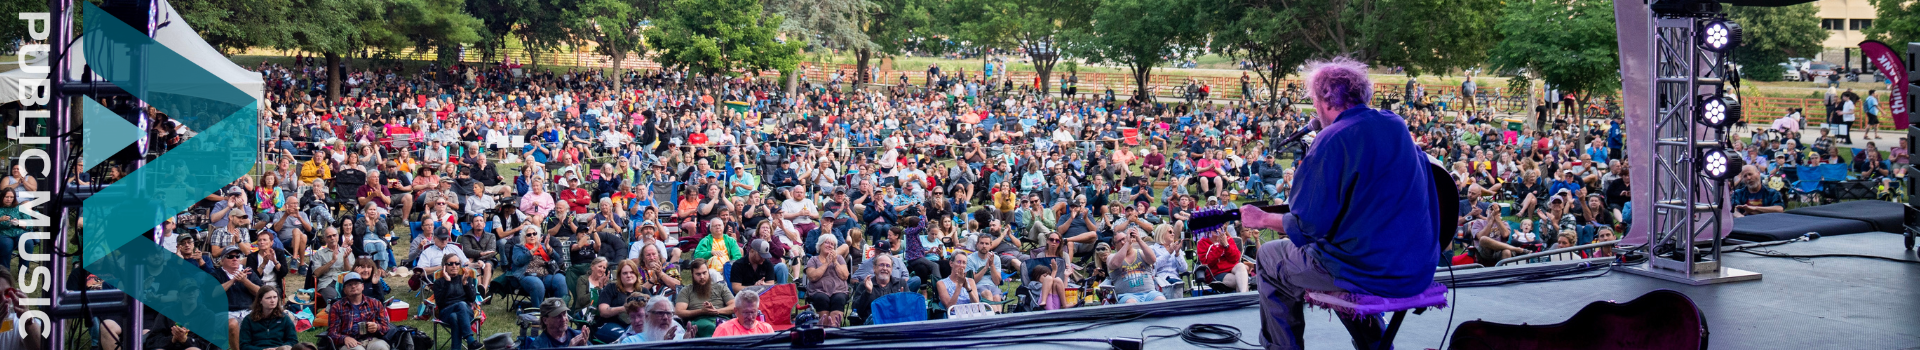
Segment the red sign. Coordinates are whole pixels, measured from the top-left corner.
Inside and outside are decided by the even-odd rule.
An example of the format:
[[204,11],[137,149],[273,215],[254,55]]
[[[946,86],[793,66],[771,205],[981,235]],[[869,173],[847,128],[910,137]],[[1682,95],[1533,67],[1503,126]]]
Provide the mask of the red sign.
[[1869,40],[1859,44],[1862,49],[1863,57],[1877,70],[1888,77],[1888,81],[1892,86],[1892,93],[1886,105],[1896,126],[1904,127],[1909,124],[1908,107],[1908,78],[1906,74],[1906,68],[1895,52],[1884,43]]

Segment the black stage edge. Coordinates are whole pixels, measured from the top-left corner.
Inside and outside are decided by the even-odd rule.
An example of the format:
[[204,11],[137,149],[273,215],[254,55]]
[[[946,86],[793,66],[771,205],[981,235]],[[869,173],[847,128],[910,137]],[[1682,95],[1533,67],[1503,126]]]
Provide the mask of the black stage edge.
[[[1729,266],[1766,274],[1762,280],[1699,286],[1692,286],[1614,271],[1589,279],[1456,289],[1450,307],[1408,317],[1396,340],[1397,348],[1420,349],[1440,347],[1444,332],[1461,322],[1477,319],[1510,324],[1549,324],[1563,322],[1588,303],[1599,301],[1625,302],[1655,289],[1672,289],[1688,295],[1707,316],[1712,349],[1920,349],[1920,265],[1861,258],[1820,258],[1803,261],[1729,252],[1724,258]],[[1081,308],[1041,313],[1026,313],[965,320],[942,320],[829,330],[823,349],[911,349],[981,342],[915,335],[935,326],[978,325],[986,329],[968,336],[986,341],[1021,341],[982,347],[997,349],[1109,349],[1107,344],[1095,342],[1049,342],[1062,339],[1102,340],[1115,337],[1140,337],[1149,325],[1182,328],[1195,323],[1216,323],[1240,328],[1244,340],[1258,345],[1259,317],[1256,293],[1169,300],[1158,303]],[[1863,254],[1920,262],[1915,252],[1903,250],[1901,234],[1872,232],[1762,248],[1785,254]],[[768,343],[756,348],[790,349],[786,334],[773,336],[716,338],[725,343],[689,341],[594,347],[600,349],[637,349],[742,348],[760,341]],[[1329,311],[1309,309],[1306,341],[1310,349],[1351,349],[1349,336]],[[849,339],[836,337],[856,331],[870,333],[892,332],[911,336],[879,345],[848,346]],[[1202,349],[1174,337],[1151,339],[1145,349]],[[1541,264],[1457,271],[1456,276],[1465,277],[1517,269],[1538,269]],[[1093,321],[1061,322],[1046,319],[1067,319],[1080,316],[1106,316],[1114,324],[1086,329]],[[994,326],[1024,321],[1042,325],[1025,329]],[[1153,329],[1147,335],[1169,335],[1174,331]],[[1448,279],[1444,271],[1437,278]]]

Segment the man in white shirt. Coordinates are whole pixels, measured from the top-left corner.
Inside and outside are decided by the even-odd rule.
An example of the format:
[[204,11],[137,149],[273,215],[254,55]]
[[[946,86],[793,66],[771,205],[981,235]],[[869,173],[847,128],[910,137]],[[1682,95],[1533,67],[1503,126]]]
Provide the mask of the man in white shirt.
[[426,247],[417,255],[415,267],[422,270],[427,276],[438,272],[447,255],[458,255],[460,259],[464,259],[464,253],[460,247],[451,243],[451,229],[445,226],[441,226],[433,229],[434,240],[432,245]]
[[810,231],[816,227],[815,219],[820,218],[818,207],[810,198],[806,197],[804,186],[794,186],[789,188],[787,198],[781,205],[781,218],[788,221],[794,228],[803,234]]

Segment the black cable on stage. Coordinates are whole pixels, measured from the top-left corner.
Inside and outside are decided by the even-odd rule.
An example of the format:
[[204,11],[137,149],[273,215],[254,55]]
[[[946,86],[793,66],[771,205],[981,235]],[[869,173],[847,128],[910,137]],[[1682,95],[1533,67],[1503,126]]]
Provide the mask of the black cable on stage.
[[1773,250],[1753,250],[1750,248],[1738,248],[1727,250],[1727,252],[1745,253],[1764,257],[1783,258],[1789,258],[1804,262],[1809,259],[1816,258],[1832,258],[1836,257],[1859,258],[1874,259],[1901,263],[1920,264],[1920,261],[1894,258],[1889,257],[1857,254],[1847,254],[1843,253],[1831,254],[1818,254],[1802,255],[1781,253]]
[[1151,336],[1155,338],[1164,338],[1178,336],[1183,340],[1191,344],[1205,347],[1223,349],[1248,349],[1235,346],[1239,344],[1245,344],[1258,347],[1258,345],[1242,340],[1242,334],[1238,328],[1226,325],[1201,323],[1191,325],[1184,329],[1165,326],[1148,326],[1141,331],[1141,340],[1143,345],[1151,340],[1146,334],[1147,330],[1158,329],[1166,329],[1175,331],[1175,334]]

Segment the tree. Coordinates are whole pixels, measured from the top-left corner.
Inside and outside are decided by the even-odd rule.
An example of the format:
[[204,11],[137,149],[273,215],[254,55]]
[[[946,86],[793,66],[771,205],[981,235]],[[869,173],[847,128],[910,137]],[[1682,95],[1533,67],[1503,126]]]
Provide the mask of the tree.
[[[338,99],[342,67],[341,56],[370,49],[392,52],[410,48],[420,51],[438,50],[443,60],[453,57],[462,45],[479,40],[480,21],[464,14],[462,0],[272,0],[260,2],[220,0],[211,3],[182,6],[183,17],[207,24],[198,29],[204,35],[220,42],[220,47],[239,48],[259,46],[319,53],[326,58],[329,98]],[[226,5],[232,1],[232,7],[204,5]]]
[[1582,104],[1595,93],[1611,92],[1619,86],[1618,44],[1616,36],[1612,1],[1604,0],[1558,0],[1554,1],[1510,1],[1497,27],[1504,37],[1490,53],[1490,62],[1501,69],[1525,68],[1538,73],[1545,82],[1576,95]]
[[856,66],[861,72],[857,75],[860,83],[869,83],[877,77],[867,76],[871,60],[877,55],[890,56],[899,53],[909,47],[911,40],[930,36],[931,13],[930,8],[934,5],[928,0],[874,0],[873,11],[866,16],[860,26],[874,45],[873,50],[855,50]]
[[[568,27],[575,33],[576,42],[590,41],[595,43],[594,49],[595,53],[610,57],[614,68],[618,70],[630,54],[644,54],[645,46],[641,35],[642,29],[640,21],[650,14],[651,4],[632,0],[586,0],[571,14],[566,17],[570,20]],[[623,79],[614,79],[615,86],[619,87]]]
[[221,50],[230,52],[256,46],[269,46],[273,43],[286,40],[289,30],[303,24],[283,23],[292,3],[288,0],[207,0],[179,2],[174,5],[184,18],[207,43]]
[[777,14],[763,15],[763,8],[757,0],[673,0],[653,27],[644,32],[646,44],[659,53],[657,60],[664,66],[682,68],[704,74],[733,74],[736,69],[745,69],[756,74],[761,70],[772,69],[791,71],[798,65],[799,49],[804,46],[803,42],[790,38],[784,42],[776,40],[777,27],[785,20]]
[[[48,1],[5,1],[0,3],[0,13],[4,13],[7,17],[0,21],[0,38],[8,38],[6,42],[0,44],[10,48],[15,44],[14,40],[30,40],[28,22],[19,19],[17,14],[31,12],[48,12]],[[53,31],[49,28],[50,35],[46,44],[52,46],[51,35]],[[51,20],[45,25],[52,26]],[[15,50],[2,50],[6,52]]]
[[1441,72],[1474,66],[1485,61],[1485,53],[1500,37],[1492,26],[1502,9],[1500,0],[1363,0],[1341,1],[1302,0],[1234,0],[1202,8],[1214,36],[1210,45],[1224,56],[1250,61],[1260,68],[1261,79],[1271,87],[1307,60],[1344,56],[1380,67],[1405,67],[1410,74],[1417,75],[1424,71]]
[[1062,58],[1063,47],[1073,46],[1069,32],[1087,30],[1092,24],[1093,9],[1101,7],[1099,0],[956,0],[950,3],[945,17],[956,36],[982,47],[1008,47],[1020,49],[1028,58],[1042,81],[1041,92],[1046,93],[1051,87],[1051,74]]
[[[1268,87],[1266,100],[1271,101],[1277,100],[1281,80],[1295,72],[1296,67],[1315,56],[1316,49],[1303,40],[1293,40],[1290,34],[1303,30],[1300,22],[1287,20],[1288,16],[1281,13],[1287,11],[1270,6],[1226,6],[1218,13],[1228,15],[1213,21],[1219,25],[1212,30],[1213,39],[1210,43],[1213,50],[1227,57],[1249,61],[1256,67],[1253,71],[1261,83]],[[1250,5],[1244,2],[1233,5]]]
[[479,30],[482,24],[479,20],[465,14],[463,0],[386,0],[363,8],[362,15],[369,15],[359,19],[362,34],[368,47],[388,52],[412,49],[418,52],[433,50],[437,52],[442,63],[455,60],[462,45],[480,41]]
[[1742,27],[1744,36],[1741,46],[1736,48],[1734,58],[1741,67],[1743,78],[1764,81],[1781,81],[1786,69],[1779,65],[1792,57],[1806,57],[1820,52],[1823,41],[1831,34],[1819,26],[1818,9],[1812,4],[1806,3],[1791,6],[1769,7],[1731,6],[1728,11],[1731,19]]
[[537,65],[538,53],[556,51],[561,47],[580,42],[568,23],[580,13],[572,11],[579,8],[581,0],[467,0],[465,5],[466,13],[471,14],[481,21],[483,30],[480,50],[484,58],[490,61],[500,50],[505,48],[509,37],[518,39],[523,49]]
[[1111,63],[1127,66],[1136,82],[1136,98],[1151,100],[1152,95],[1148,83],[1153,68],[1166,61],[1185,57],[1204,42],[1204,33],[1194,15],[1195,6],[1187,0],[1106,0],[1091,15],[1092,24],[1086,28],[1068,32],[1075,45],[1066,47],[1092,64]]
[[[813,52],[835,51],[848,52],[870,52],[878,47],[860,26],[878,5],[866,0],[768,0],[766,4],[768,12],[780,15],[785,20],[779,23],[779,31],[787,37],[809,38],[807,49]],[[854,77],[856,83],[867,82],[867,62],[860,59]],[[798,88],[800,74],[785,74],[785,88],[790,93]]]
[[[1908,46],[1900,43],[1920,42],[1920,5],[1904,1],[1878,0],[1870,0],[1876,9],[1877,19],[1873,20],[1872,24],[1861,31],[1869,39],[1883,42],[1896,51],[1904,54]],[[1917,63],[1909,62],[1910,66]]]

